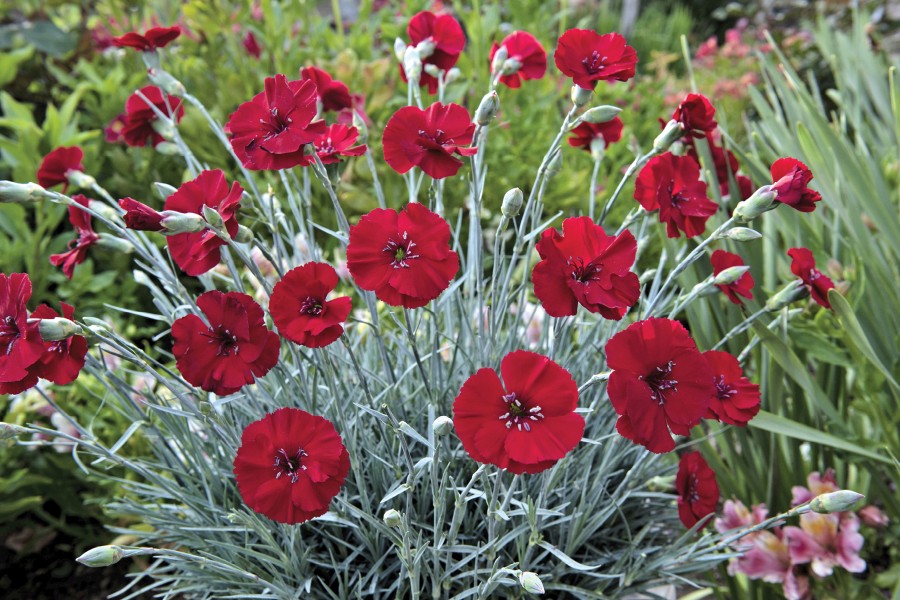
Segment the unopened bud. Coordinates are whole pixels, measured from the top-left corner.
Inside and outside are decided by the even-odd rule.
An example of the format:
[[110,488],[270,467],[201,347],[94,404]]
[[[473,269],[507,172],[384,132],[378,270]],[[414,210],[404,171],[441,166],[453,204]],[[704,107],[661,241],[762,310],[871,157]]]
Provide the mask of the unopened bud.
[[68,170],[65,175],[69,183],[76,187],[83,189],[91,189],[96,183],[95,178],[81,171],[75,170]]
[[578,121],[582,122],[586,122],[594,124],[599,124],[611,121],[623,110],[618,107],[610,105],[603,105],[601,106],[593,107],[582,114]]
[[675,488],[675,482],[676,476],[672,475],[670,476],[655,476],[647,481],[646,485],[648,490],[652,492],[672,492]]
[[[166,140],[170,140],[174,138],[175,132],[175,127],[171,120],[167,118],[154,118],[151,123],[153,130]],[[160,142],[155,149],[160,152],[167,153],[165,150],[161,150],[158,146],[163,145]]]
[[522,571],[519,575],[519,582],[523,589],[530,593],[537,594],[543,594],[545,591],[544,587],[540,579],[536,573],[528,571]]
[[757,190],[747,199],[737,204],[733,213],[733,217],[739,222],[748,222],[756,218],[766,212],[776,207],[775,200],[776,194],[771,190],[771,186],[766,185]]
[[765,305],[766,311],[775,312],[806,296],[809,292],[803,284],[801,280],[797,279],[787,285],[768,299]]
[[[91,328],[91,330],[98,330],[102,332],[109,332],[109,324],[105,321],[101,319],[94,317],[86,316],[82,318],[83,322]],[[141,271],[134,271],[135,274],[140,273],[144,273]]]
[[29,430],[23,427],[13,424],[2,422],[0,422],[0,440],[6,440],[28,432]]
[[744,227],[734,227],[727,231],[724,236],[735,241],[744,242],[753,241],[761,238],[762,234],[750,228]]
[[723,270],[714,277],[713,283],[716,285],[728,285],[736,282],[745,274],[750,270],[750,266],[744,265],[740,265],[727,268]]
[[586,105],[591,99],[593,93],[592,89],[583,88],[574,84],[571,89],[570,97],[573,104],[579,107]]
[[657,152],[663,152],[669,148],[672,144],[682,138],[684,134],[684,130],[682,125],[678,121],[670,120],[665,126],[663,130],[653,142],[653,149]]
[[46,192],[44,188],[35,183],[18,183],[4,180],[0,182],[0,202],[15,203],[25,203],[36,202],[44,198]]
[[827,514],[847,511],[858,502],[864,498],[862,494],[849,490],[840,490],[838,491],[819,495],[810,502],[810,509],[814,512],[822,514]]
[[554,154],[551,158],[546,167],[545,171],[547,178],[552,178],[561,171],[563,163],[562,162],[562,153],[558,147]]
[[68,319],[58,317],[49,319],[40,319],[38,325],[41,338],[46,342],[63,340],[73,336],[82,334],[83,330],[78,324]]
[[159,56],[156,50],[145,51],[141,53],[142,58],[144,63],[148,70],[153,69],[158,69],[160,66],[160,61]]
[[225,231],[225,224],[219,212],[214,208],[204,204],[201,209],[202,215],[211,228],[218,231]]
[[454,67],[447,71],[444,78],[445,84],[449,84],[454,81],[459,80],[463,72],[458,68]]
[[602,135],[596,137],[591,141],[590,145],[590,149],[591,155],[593,160],[598,162],[602,160],[605,154],[606,142]]
[[169,156],[177,156],[181,154],[181,148],[176,144],[172,142],[164,141],[157,144],[154,148],[155,151],[161,154]]
[[417,44],[415,48],[418,53],[420,58],[423,59],[427,58],[432,55],[436,47],[435,41],[430,37],[422,41]]
[[167,72],[161,69],[152,68],[148,70],[148,76],[151,82],[156,85],[168,94],[178,96],[183,96],[186,92],[184,85]]
[[168,184],[161,182],[154,182],[154,185],[161,198],[165,200],[171,195],[175,193],[177,190],[176,188]]
[[125,239],[113,236],[107,233],[100,233],[97,242],[98,245],[107,249],[124,254],[129,254],[133,253],[134,249],[133,245]]
[[113,545],[106,545],[93,548],[84,553],[75,560],[80,563],[89,567],[103,567],[112,565],[117,563],[123,558],[124,553],[121,547]]
[[394,528],[399,527],[402,522],[402,516],[396,509],[390,509],[385,512],[383,516],[383,520],[387,526]]
[[453,428],[453,422],[451,418],[446,416],[439,416],[432,422],[432,430],[435,436],[443,436],[449,434]]
[[503,62],[501,69],[501,74],[506,76],[515,74],[522,68],[523,64],[522,62],[514,58],[510,58]]
[[254,240],[254,235],[252,230],[242,225],[238,225],[238,231],[235,237],[235,241],[239,243],[249,243]]
[[497,92],[492,90],[483,97],[475,113],[474,122],[478,125],[483,126],[487,126],[498,112],[500,104]]
[[358,111],[354,110],[352,117],[352,125],[356,128],[358,133],[357,144],[366,144],[368,141],[368,128],[364,120],[360,115]]
[[107,220],[114,220],[118,218],[119,214],[117,211],[107,204],[96,200],[90,200],[88,205],[91,210]]
[[423,71],[427,74],[433,77],[437,78],[440,76],[441,70],[438,66],[430,63],[425,63],[423,67]]
[[410,46],[405,49],[403,57],[403,68],[408,80],[411,82],[417,83],[420,79],[423,67],[420,55],[414,47]]
[[522,190],[518,188],[513,188],[504,195],[501,206],[501,212],[503,216],[509,219],[515,218],[519,214],[524,202],[524,198]]
[[175,211],[162,211],[163,218],[160,223],[164,229],[163,235],[172,235],[184,233],[194,233],[202,231],[206,228],[206,221],[199,215],[191,213],[183,213]]
[[408,45],[405,41],[400,38],[396,38],[394,42],[394,52],[398,62],[402,63],[404,58],[404,54]]
[[491,73],[496,73],[502,70],[504,62],[508,59],[508,49],[504,46],[500,46],[497,50],[492,60],[491,65]]

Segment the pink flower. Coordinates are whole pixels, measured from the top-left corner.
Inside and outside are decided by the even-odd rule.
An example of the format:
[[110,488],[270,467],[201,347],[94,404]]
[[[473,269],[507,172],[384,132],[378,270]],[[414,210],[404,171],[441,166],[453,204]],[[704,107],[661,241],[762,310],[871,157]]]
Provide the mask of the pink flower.
[[866,570],[866,562],[858,555],[864,540],[859,531],[860,521],[854,513],[819,514],[811,512],[800,515],[800,527],[790,526],[784,528],[784,536],[788,543],[791,560],[796,564],[810,564],[811,572],[820,577],[826,577],[832,574],[836,565],[852,573],[859,573]]
[[812,472],[808,475],[807,482],[808,487],[798,486],[792,487],[792,506],[797,506],[805,503],[822,494],[834,492],[842,489],[836,484],[835,470],[830,468],[825,471],[824,476],[816,471]]
[[758,504],[749,509],[739,500],[725,500],[723,508],[723,516],[715,519],[714,525],[716,530],[722,533],[735,529],[748,527],[759,524],[767,518],[768,510],[765,504]]

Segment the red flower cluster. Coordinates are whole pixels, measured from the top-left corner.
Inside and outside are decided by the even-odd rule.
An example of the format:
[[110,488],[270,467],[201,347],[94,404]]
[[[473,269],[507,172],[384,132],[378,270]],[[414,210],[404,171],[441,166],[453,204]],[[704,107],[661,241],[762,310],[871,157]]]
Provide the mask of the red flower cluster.
[[[50,261],[54,266],[61,267],[65,276],[71,280],[75,266],[84,262],[87,256],[88,249],[100,239],[93,229],[91,217],[87,212],[75,206],[69,206],[68,211],[69,220],[77,233],[77,237],[68,243],[68,249],[65,253],[51,255]],[[79,205],[89,207],[90,200],[83,195],[77,194],[71,198]]]
[[367,149],[366,145],[352,145],[357,141],[358,133],[356,127],[349,127],[338,122],[327,127],[325,131],[316,138],[313,143],[316,152],[323,164],[331,164],[340,162],[340,156],[359,156],[365,153]]
[[506,37],[498,44],[494,42],[491,49],[489,59],[492,63],[496,54],[500,47],[506,48],[507,54],[505,65],[500,65],[503,74],[499,78],[499,82],[513,89],[521,87],[522,80],[542,79],[547,70],[547,54],[543,47],[533,35],[523,31],[515,31]]
[[332,111],[337,112],[353,108],[353,101],[348,87],[340,81],[334,79],[326,71],[314,66],[302,68],[300,72],[301,80],[311,80],[316,86],[318,100],[321,104],[321,111],[326,112]]
[[[412,17],[407,28],[407,32],[411,45],[418,48],[423,65],[432,64],[440,70],[447,71],[455,65],[465,46],[465,35],[459,23],[449,14],[436,14],[423,10]],[[419,86],[427,86],[429,94],[435,94],[438,89],[438,80],[424,71],[420,75]],[[404,82],[408,81],[401,62],[400,67],[400,73]]]
[[69,184],[68,175],[70,171],[85,171],[82,162],[84,154],[80,147],[75,146],[71,147],[58,147],[46,155],[43,159],[37,173],[38,184],[47,189],[59,184],[63,184],[63,193],[66,193]]
[[453,155],[472,156],[478,149],[462,147],[471,143],[475,127],[466,108],[453,103],[445,105],[437,102],[424,111],[414,106],[402,107],[388,120],[383,137],[383,149],[385,161],[396,171],[402,174],[417,166],[430,176],[439,179],[455,175],[463,163]]
[[265,79],[265,90],[249,101],[240,105],[230,117],[226,127],[232,133],[231,145],[244,167],[253,170],[279,170],[312,163],[304,152],[305,146],[314,142],[317,136],[325,132],[325,121],[315,120],[317,95],[316,85],[310,80],[288,81],[283,74]]
[[634,77],[636,64],[638,61],[635,49],[627,45],[624,37],[615,32],[601,35],[592,30],[580,29],[569,29],[560,36],[554,57],[556,65],[563,74],[572,78],[575,85],[587,89],[594,89],[599,81],[626,81]]
[[[753,277],[748,270],[738,280],[732,283],[723,285],[716,285],[734,304],[741,304],[744,302],[737,296],[742,296],[751,300],[753,296],[751,291],[755,284]],[[713,275],[716,276],[727,268],[738,266],[744,266],[744,262],[740,256],[723,250],[715,250],[711,257],[711,262],[713,269]]]
[[545,356],[526,351],[516,351],[504,356],[500,367],[503,383],[493,369],[485,368],[479,370],[464,383],[453,405],[454,427],[467,453],[478,462],[492,464],[515,473],[538,473],[550,468],[577,446],[584,432],[585,420],[575,412],[578,400],[577,384],[565,369]]
[[[229,189],[224,173],[220,170],[202,171],[194,180],[186,182],[174,193],[166,199],[165,210],[202,215],[203,206],[216,210],[222,218],[226,230],[232,238],[237,234],[238,226],[236,215],[244,189],[235,181]],[[221,256],[220,248],[227,243],[209,228],[200,232],[172,235],[165,238],[172,258],[185,273],[192,276],[200,275],[209,271],[219,263]],[[151,215],[134,216],[133,219],[144,218],[156,218]]]
[[130,32],[123,35],[112,40],[113,45],[120,47],[128,47],[144,52],[153,51],[166,45],[180,36],[181,32],[180,27],[176,25],[171,27],[155,27],[150,29],[143,34],[135,32]]
[[605,148],[621,139],[623,128],[623,121],[618,117],[606,122],[594,124],[586,121],[581,123],[570,131],[574,136],[567,139],[570,146],[583,149],[588,152],[592,150],[591,146],[595,139],[602,139]]
[[832,280],[815,268],[815,260],[811,251],[806,248],[790,248],[787,253],[792,258],[791,269],[792,273],[798,277],[808,289],[814,301],[828,309],[832,308],[828,299],[828,291],[835,287]]
[[376,296],[387,304],[409,308],[419,308],[436,298],[445,290],[459,269],[458,255],[450,248],[450,228],[446,221],[419,203],[410,203],[402,210],[375,209],[362,217],[357,225],[351,227],[347,252],[347,265],[357,285],[362,289],[374,291]]
[[654,453],[670,452],[675,446],[671,433],[688,436],[690,428],[698,424],[706,415],[715,389],[710,369],[687,330],[678,321],[662,318],[651,318],[633,324],[610,339],[606,347],[607,363],[612,370],[608,384],[609,397],[618,415],[617,430],[622,436],[646,447]]
[[701,138],[710,133],[718,126],[714,118],[716,110],[705,96],[700,94],[690,93],[675,110],[672,116],[673,120],[679,122],[686,134],[692,137]]
[[706,418],[713,419],[729,424],[743,427],[759,412],[761,400],[759,386],[743,376],[743,372],[736,357],[726,352],[711,350],[703,353],[703,357],[707,362],[713,375],[713,380],[715,388]]
[[813,178],[811,171],[805,164],[794,158],[780,158],[771,167],[771,174],[773,183],[770,189],[776,193],[776,200],[801,212],[811,212],[815,210],[815,203],[821,201],[821,194],[809,188],[808,185]]
[[177,123],[181,121],[184,114],[184,109],[180,100],[173,96],[165,96],[160,88],[150,85],[143,88],[129,97],[126,102],[126,110],[121,135],[127,145],[135,147],[141,147],[149,144],[155,147],[166,139],[153,127],[158,121],[158,117],[151,106]]
[[686,528],[691,528],[701,519],[715,512],[719,497],[719,490],[715,473],[708,465],[699,452],[694,451],[686,454],[680,460],[675,485],[678,496],[678,511],[680,519]]
[[31,377],[31,368],[42,358],[45,348],[36,323],[29,325],[26,304],[32,294],[32,286],[28,275],[23,273],[13,273],[8,276],[0,272],[0,394],[15,393],[27,388],[21,386],[21,382]]
[[532,274],[534,292],[549,315],[559,317],[576,314],[578,303],[594,314],[598,312],[605,318],[619,320],[638,299],[640,292],[638,276],[630,271],[635,261],[637,245],[632,233],[626,229],[620,236],[607,236],[602,227],[597,225],[588,217],[566,218],[562,226],[562,234],[552,228],[545,230],[536,246],[542,260],[535,265]]
[[282,336],[300,345],[312,348],[324,347],[337,340],[344,331],[342,325],[349,315],[352,307],[351,298],[347,296],[326,300],[327,295],[334,290],[338,283],[339,279],[335,269],[326,263],[311,262],[290,270],[274,287],[269,304],[269,309],[276,327]]
[[177,367],[188,382],[205,390],[222,396],[232,394],[266,374],[277,363],[280,347],[279,336],[265,327],[263,310],[249,295],[236,292],[223,293],[218,291],[209,291],[197,297],[197,306],[205,314],[208,325],[199,316],[192,314],[178,319],[172,324],[173,350]]
[[250,424],[244,429],[240,446],[234,460],[234,470],[239,491],[244,501],[251,509],[281,523],[292,524],[301,523],[322,515],[327,511],[332,498],[338,494],[350,469],[349,455],[332,423],[325,419],[295,408],[282,408]]
[[650,159],[638,175],[635,186],[635,198],[647,212],[659,210],[660,223],[666,223],[668,237],[673,238],[680,237],[680,230],[688,237],[693,237],[704,232],[707,219],[717,211],[717,205],[708,198],[706,192],[706,184],[700,180],[700,168],[695,160],[688,156],[676,156],[668,152]]

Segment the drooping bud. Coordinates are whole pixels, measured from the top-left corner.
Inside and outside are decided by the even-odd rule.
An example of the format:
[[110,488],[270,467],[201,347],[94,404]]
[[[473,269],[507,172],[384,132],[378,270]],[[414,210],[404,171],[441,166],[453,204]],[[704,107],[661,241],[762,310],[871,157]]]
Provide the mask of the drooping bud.
[[82,334],[84,330],[76,323],[66,318],[58,317],[49,319],[40,319],[38,325],[41,338],[46,342],[63,340],[73,336]]
[[419,53],[414,47],[410,46],[405,49],[402,61],[405,74],[410,82],[417,83],[420,79],[423,67],[422,61]]
[[532,594],[543,594],[545,591],[544,587],[539,577],[536,573],[528,571],[522,571],[519,575],[519,582],[523,589]]
[[189,213],[183,213],[175,211],[162,211],[163,218],[160,223],[164,230],[163,235],[172,235],[184,233],[194,233],[202,231],[206,228],[207,224],[205,220],[200,215]]
[[123,558],[124,553],[121,547],[113,545],[107,545],[94,548],[84,553],[75,560],[88,567],[103,567],[112,565],[117,563]]
[[746,273],[750,270],[750,266],[744,265],[739,265],[724,269],[714,277],[713,282],[716,285],[728,285],[736,282]]
[[186,92],[184,85],[170,74],[162,69],[154,68],[148,69],[148,79],[153,83],[170,95],[183,96]]
[[570,96],[574,105],[580,107],[586,105],[591,99],[593,92],[593,90],[574,85],[572,85]]
[[385,512],[383,516],[383,520],[387,526],[394,528],[399,527],[402,522],[402,517],[398,510],[390,509]]
[[504,46],[500,46],[497,50],[492,60],[491,65],[491,73],[496,73],[502,71],[503,67],[503,63],[507,60],[508,56],[508,49]]
[[682,138],[684,134],[683,126],[678,121],[670,120],[665,126],[663,130],[653,142],[653,149],[657,152],[664,152],[675,142]]
[[10,423],[0,422],[0,440],[6,440],[28,432],[29,430],[21,426]]
[[518,188],[513,188],[504,195],[501,206],[501,212],[503,216],[509,219],[515,218],[519,214],[524,202],[524,198],[522,190]]
[[99,246],[124,254],[129,254],[133,253],[134,249],[133,245],[125,239],[113,236],[107,233],[100,233],[97,243]]
[[35,183],[18,183],[4,180],[0,182],[0,202],[15,203],[25,203],[36,202],[45,197],[46,191],[44,188]]
[[765,305],[766,311],[775,312],[799,299],[806,297],[810,293],[800,279],[795,279],[767,300]]
[[601,106],[593,107],[582,114],[578,121],[581,122],[586,122],[594,124],[599,124],[611,121],[623,110],[618,107],[610,105],[603,105]]
[[849,490],[840,490],[838,491],[819,495],[810,502],[810,509],[814,512],[822,514],[827,514],[847,511],[858,502],[864,498],[862,494]]
[[69,169],[71,170],[66,171],[66,177],[69,183],[74,186],[83,189],[91,189],[96,183],[95,178],[79,170]]
[[398,37],[394,42],[394,52],[397,59],[401,64],[404,58],[404,54],[408,45],[405,41]]
[[449,434],[453,428],[453,422],[451,418],[446,416],[439,416],[432,422],[432,430],[436,437],[443,436]]
[[724,236],[735,241],[744,242],[753,241],[762,237],[762,234],[750,228],[744,227],[734,227],[727,231]]
[[483,126],[487,126],[495,116],[499,109],[500,104],[497,92],[492,90],[483,97],[475,113],[474,122],[478,125]]
[[735,208],[732,216],[739,222],[748,222],[756,218],[766,212],[773,209],[777,206],[775,200],[776,194],[771,190],[771,186],[766,185],[758,189],[747,199],[739,203]]
[[254,237],[253,231],[247,227],[240,225],[238,227],[238,231],[235,237],[235,241],[239,243],[249,243],[253,241]]

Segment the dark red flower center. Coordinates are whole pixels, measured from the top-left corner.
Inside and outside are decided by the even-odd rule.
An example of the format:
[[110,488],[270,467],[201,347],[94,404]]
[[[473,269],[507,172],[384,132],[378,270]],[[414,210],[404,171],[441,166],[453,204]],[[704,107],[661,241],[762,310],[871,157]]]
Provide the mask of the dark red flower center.
[[700,499],[700,495],[698,489],[699,483],[695,474],[692,474],[689,479],[687,489],[684,495],[685,499],[687,499],[691,504],[698,502]]
[[690,198],[684,195],[680,192],[671,195],[671,205],[677,208],[681,202],[685,202],[690,200]]
[[15,341],[19,338],[21,333],[14,317],[7,315],[0,324],[0,345],[6,346],[5,353],[9,354],[12,350]]
[[320,316],[324,310],[324,304],[321,298],[308,297],[301,303],[300,310],[301,313],[312,316]]
[[266,131],[266,139],[274,137],[283,132],[292,124],[292,120],[289,114],[293,111],[288,111],[285,115],[280,115],[277,108],[273,107],[271,110],[271,116],[268,120],[264,119],[259,119],[263,130]]
[[395,268],[409,268],[408,260],[419,258],[419,255],[415,253],[416,244],[408,238],[408,233],[404,231],[398,240],[394,238],[389,239],[383,251],[392,255],[392,266]]
[[431,149],[441,149],[446,144],[450,143],[451,140],[446,140],[444,137],[446,133],[439,129],[433,134],[421,129],[418,132],[420,143],[423,147]]
[[675,365],[674,361],[670,361],[664,365],[657,368],[647,376],[640,376],[639,378],[645,381],[651,389],[651,398],[657,401],[660,405],[664,405],[664,392],[671,390],[676,390],[677,381],[669,378],[671,372]]
[[230,356],[233,352],[236,356],[239,352],[238,338],[223,326],[219,326],[218,332],[212,333],[207,333],[202,335],[209,338],[209,344],[218,344],[217,355],[225,357]]
[[304,471],[308,468],[302,464],[302,459],[309,455],[300,447],[292,457],[285,449],[281,448],[276,453],[274,461],[275,478],[279,479],[284,475],[290,477],[291,483],[296,483],[299,477],[300,471]]
[[737,391],[732,386],[725,382],[725,375],[718,375],[714,380],[717,392],[717,396],[719,400],[726,400],[737,394]]
[[593,75],[598,73],[604,69],[607,58],[606,56],[601,56],[598,51],[593,51],[589,57],[582,59],[582,63],[588,74]]
[[525,430],[526,432],[531,430],[531,424],[544,418],[540,406],[529,407],[521,402],[517,397],[514,391],[502,396],[502,400],[507,404],[507,412],[498,418],[505,421],[506,428],[510,429],[514,424],[519,431]]
[[571,274],[573,279],[581,283],[585,284],[598,278],[600,270],[600,266],[592,262],[585,264],[584,260],[580,257],[570,257],[567,261],[567,265],[572,269]]

